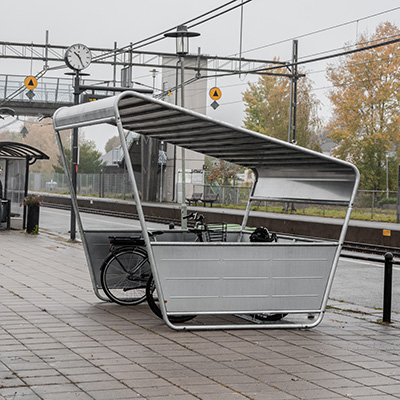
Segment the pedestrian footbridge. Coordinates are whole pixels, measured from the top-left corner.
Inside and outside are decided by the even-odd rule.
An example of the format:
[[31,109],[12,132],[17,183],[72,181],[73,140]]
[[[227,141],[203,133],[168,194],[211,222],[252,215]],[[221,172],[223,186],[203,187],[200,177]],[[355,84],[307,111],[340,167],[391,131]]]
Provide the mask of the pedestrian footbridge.
[[54,78],[48,77],[39,79],[36,89],[31,90],[27,89],[24,82],[27,76],[17,75],[8,75],[0,74],[0,103],[1,107],[5,107],[13,109],[16,115],[33,116],[49,116],[53,114],[56,109],[62,106],[68,106],[73,104],[73,94],[72,79],[62,78]]
[[[74,102],[74,88],[72,84],[73,77],[64,78],[54,77],[42,77],[37,80],[37,86],[32,90],[26,88],[25,83],[26,75],[12,75],[0,74],[0,108],[11,108],[15,115],[32,116],[52,116],[57,109],[63,106],[71,106]],[[110,82],[101,82],[102,86],[96,90],[96,97],[101,97],[110,96],[116,94],[111,89]],[[99,81],[81,79],[80,85],[92,87],[99,84]],[[82,99],[80,101],[88,101],[88,99]],[[110,91],[106,89],[110,86]],[[94,90],[89,90],[89,92],[94,92]],[[90,96],[90,93],[86,96]]]

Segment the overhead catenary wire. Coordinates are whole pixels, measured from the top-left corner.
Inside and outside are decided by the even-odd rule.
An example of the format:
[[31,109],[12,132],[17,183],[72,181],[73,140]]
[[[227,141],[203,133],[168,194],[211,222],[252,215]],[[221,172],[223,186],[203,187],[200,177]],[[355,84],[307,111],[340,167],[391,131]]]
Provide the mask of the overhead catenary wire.
[[[300,38],[320,33],[358,22],[395,11],[400,9],[400,7],[397,7],[370,15],[340,24],[318,30],[294,37],[294,38],[287,39],[245,51],[241,51],[242,54],[263,48],[290,41]],[[341,56],[358,52],[397,43],[400,39],[396,37],[396,39],[367,46],[325,56],[306,60],[298,61],[296,65],[304,64],[326,60],[332,58],[340,57]],[[324,52],[317,53],[314,55],[302,56],[301,59],[305,59],[320,54],[324,54],[343,49],[343,47],[338,49],[331,50]],[[274,66],[272,67],[259,69],[264,71],[278,69],[282,68],[282,66]],[[236,73],[231,73],[227,74],[221,74],[213,76],[213,80],[219,77],[234,75]],[[358,43],[344,47],[345,48],[349,48],[363,44],[363,43]],[[380,39],[376,39],[364,43],[373,43],[382,40]],[[295,65],[289,62],[284,67],[290,67]],[[239,102],[230,102],[225,104],[231,104]]]
[[[150,45],[165,39],[164,34],[170,32],[176,28],[176,26],[173,27],[129,45],[123,47],[97,57],[92,58],[95,62],[115,55],[116,54],[121,53],[127,50],[136,50],[142,47]],[[226,10],[220,12],[194,24],[188,26],[188,30],[209,21],[231,11],[248,3],[254,0],[243,0],[245,1],[232,7]],[[232,0],[214,9],[182,23],[182,25],[187,25],[197,20],[207,16],[220,10],[236,2],[242,0]]]
[[382,42],[384,40],[399,38],[400,36],[399,34],[396,34],[371,40],[356,42],[356,43],[338,48],[333,49],[320,52],[307,55],[299,57],[301,60],[310,58],[311,57],[315,57],[320,55],[327,54],[331,53],[335,51],[343,51],[345,50],[367,45],[367,44],[378,43]]
[[346,22],[317,30],[285,39],[268,44],[244,51],[243,50],[243,54],[259,50],[281,44],[294,41],[293,40],[299,39],[321,33],[359,22],[368,19],[392,12],[400,9],[400,6],[394,8],[377,13],[373,14],[360,18]]
[[[316,62],[322,61],[333,58],[340,57],[346,55],[369,50],[376,48],[393,44],[400,42],[400,38],[396,38],[391,40],[382,42],[367,46],[358,48],[351,50],[345,51],[338,53],[320,57],[315,58],[308,60],[299,61],[296,63],[287,63],[284,67],[291,67],[295,65],[301,65]],[[270,67],[259,68],[252,70],[250,70],[249,73],[253,73],[259,71],[265,72],[283,68],[280,66],[272,66]]]
[[[219,11],[220,12],[204,20],[190,26],[189,28],[191,28],[206,22],[233,10],[252,1],[252,0],[231,0],[226,3],[196,17],[184,22],[185,25]],[[93,61],[97,61],[108,58],[116,54],[121,53],[129,49],[132,50],[146,46],[164,39],[164,34],[176,28],[177,27],[173,27],[132,44],[123,47],[97,57],[93,57]],[[17,89],[0,103],[0,107],[17,96],[25,90],[25,86],[22,86]],[[66,67],[64,65],[51,68],[45,67],[35,76],[38,79],[46,74],[48,70],[62,69]],[[226,10],[220,11],[234,3],[240,1],[240,3]]]
[[[198,22],[190,26],[193,27],[217,17],[238,7],[241,7],[252,0],[241,1],[240,3],[235,5],[227,10],[222,10],[225,8],[240,0],[232,0],[208,12],[185,22],[185,24],[193,22],[212,14],[218,11],[218,15],[213,15],[206,19]],[[387,10],[341,24],[326,28],[296,37],[299,38],[318,33],[333,29],[359,21],[374,17],[400,9],[400,7],[397,7]],[[309,60],[303,60],[298,62],[297,65],[324,60],[330,58],[338,57],[344,53],[340,54],[333,54],[326,57],[316,58]],[[143,44],[140,47],[147,45],[146,41],[161,35],[171,30],[167,30],[165,31],[142,40],[133,45],[138,45]],[[48,70],[53,69],[64,68],[64,66],[57,66],[59,67],[50,68],[42,70],[39,74],[44,75]],[[24,88],[22,87],[12,94],[13,97],[17,96]],[[234,74],[228,73],[230,74],[224,74],[213,76],[216,78]],[[130,45],[115,51],[122,51],[132,46]],[[277,42],[269,45],[261,46],[264,47],[271,46],[279,42]],[[254,49],[243,51],[244,54]],[[112,51],[107,56],[116,54]],[[288,67],[293,66],[289,62],[286,66]],[[365,49],[357,49],[357,51],[362,51]],[[268,70],[264,68],[261,70],[265,71]],[[278,67],[272,67],[272,69],[276,69]],[[288,41],[292,39],[287,39],[284,41]],[[2,104],[8,100],[6,99]]]

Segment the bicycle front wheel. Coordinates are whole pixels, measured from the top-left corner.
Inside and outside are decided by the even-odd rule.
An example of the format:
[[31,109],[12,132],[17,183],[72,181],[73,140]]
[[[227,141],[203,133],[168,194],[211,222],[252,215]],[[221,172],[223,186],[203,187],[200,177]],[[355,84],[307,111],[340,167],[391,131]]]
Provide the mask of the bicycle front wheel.
[[125,248],[111,254],[105,261],[101,269],[101,282],[103,290],[109,299],[121,305],[134,305],[139,304],[146,300],[146,284],[151,272],[147,254],[134,248]]

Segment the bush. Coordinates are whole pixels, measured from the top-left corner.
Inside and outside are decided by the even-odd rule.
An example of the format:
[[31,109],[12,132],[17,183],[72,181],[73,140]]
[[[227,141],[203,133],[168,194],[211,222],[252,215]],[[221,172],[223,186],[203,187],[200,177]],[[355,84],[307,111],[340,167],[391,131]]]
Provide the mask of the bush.
[[378,201],[378,207],[381,207],[385,205],[392,204],[397,204],[397,198],[395,197],[391,197],[387,198],[385,197]]

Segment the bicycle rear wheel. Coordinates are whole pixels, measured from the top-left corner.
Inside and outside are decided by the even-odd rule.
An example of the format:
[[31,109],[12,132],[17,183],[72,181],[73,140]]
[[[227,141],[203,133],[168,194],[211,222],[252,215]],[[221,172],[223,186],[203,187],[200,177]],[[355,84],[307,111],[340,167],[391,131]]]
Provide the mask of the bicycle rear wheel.
[[139,304],[146,300],[146,283],[150,275],[150,265],[148,261],[147,253],[138,250],[134,248],[123,248],[113,253],[105,260],[101,269],[101,282],[103,290],[109,299],[121,305],[134,305]]
[[[161,310],[159,306],[159,302],[157,292],[156,286],[152,275],[151,274],[146,286],[146,296],[149,306],[156,316],[162,319],[163,318]],[[168,316],[168,319],[173,323],[185,322],[190,320],[196,317],[196,315],[178,315],[174,316]]]

